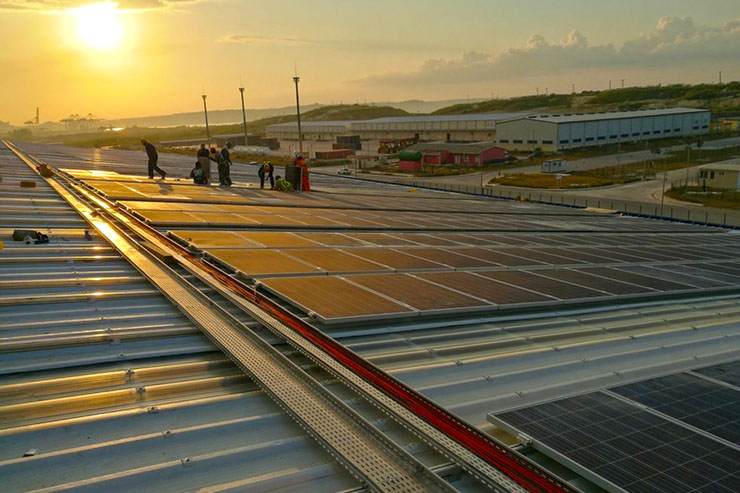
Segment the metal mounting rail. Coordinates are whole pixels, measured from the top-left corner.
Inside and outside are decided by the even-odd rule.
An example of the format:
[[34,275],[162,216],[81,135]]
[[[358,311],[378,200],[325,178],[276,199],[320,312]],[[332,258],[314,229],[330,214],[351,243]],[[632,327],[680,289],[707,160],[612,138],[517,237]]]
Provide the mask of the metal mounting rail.
[[[429,491],[449,492],[455,489],[382,434],[372,425],[319,384],[311,379],[297,366],[243,324],[215,305],[198,290],[147,252],[105,217],[56,180],[46,179],[50,186],[56,191],[103,237],[125,258],[169,299],[244,371],[249,375],[305,430],[350,471],[364,487],[372,491],[421,493]],[[19,154],[20,158],[33,167],[32,163]]]
[[143,239],[172,254],[185,269],[258,320],[267,328],[366,398],[373,404],[494,491],[571,492],[577,490],[512,450],[411,389],[324,334],[286,311],[253,289],[248,287],[211,265],[193,256],[186,249],[97,194],[88,185],[80,186],[74,178],[55,170],[55,173],[77,191]]

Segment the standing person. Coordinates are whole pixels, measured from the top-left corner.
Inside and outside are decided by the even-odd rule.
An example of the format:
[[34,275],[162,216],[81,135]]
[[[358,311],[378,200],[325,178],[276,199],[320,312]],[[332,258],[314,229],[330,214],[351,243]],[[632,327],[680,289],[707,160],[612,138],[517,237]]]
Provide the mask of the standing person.
[[230,169],[233,164],[231,160],[229,151],[232,147],[232,144],[230,142],[226,142],[224,146],[221,150],[221,156],[222,160],[226,162],[226,166],[224,170],[225,179],[221,182],[227,186],[231,186],[232,182],[230,176]]
[[264,187],[266,175],[269,178],[271,189],[275,189],[275,183],[273,175],[274,170],[274,166],[268,162],[264,162],[260,167],[258,171],[258,175],[260,179],[260,188],[263,189]]
[[154,179],[154,171],[158,172],[161,176],[161,178],[165,180],[166,172],[157,166],[158,154],[154,146],[149,142],[145,139],[141,139],[141,144],[144,145],[148,158],[148,175],[149,179]]
[[231,186],[231,181],[229,175],[229,166],[227,161],[223,158],[222,153],[218,152],[214,146],[210,150],[210,155],[209,159],[217,163],[219,176],[219,186]]
[[197,158],[205,175],[208,184],[212,183],[211,168],[211,162],[209,158],[209,152],[205,144],[201,144],[200,148],[197,154]]
[[302,169],[301,179],[302,189],[303,191],[310,192],[309,175],[309,170],[307,164],[303,158],[302,154],[298,153],[297,152],[296,157],[294,164]]

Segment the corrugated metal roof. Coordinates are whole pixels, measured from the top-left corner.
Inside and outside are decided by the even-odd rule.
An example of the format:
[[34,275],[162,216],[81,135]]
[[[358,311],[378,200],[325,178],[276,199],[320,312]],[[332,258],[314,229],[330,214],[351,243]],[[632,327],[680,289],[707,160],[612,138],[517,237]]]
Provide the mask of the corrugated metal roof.
[[[310,489],[326,491],[352,487],[347,475],[321,453],[264,396],[236,375],[215,349],[189,330],[193,330],[162,297],[148,291],[125,263],[99,259],[91,263],[39,263],[18,266],[18,272],[29,279],[57,279],[78,282],[88,266],[105,277],[118,277],[107,296],[90,303],[68,301],[62,311],[59,303],[14,306],[8,330],[15,331],[17,344],[43,341],[37,334],[64,332],[99,334],[108,344],[90,344],[33,350],[31,359],[16,357],[9,360],[24,378],[13,382],[51,388],[66,382],[53,398],[88,396],[98,391],[125,391],[149,398],[148,392],[136,394],[137,382],[125,380],[127,375],[163,384],[156,414],[147,413],[148,400],[94,411],[84,409],[67,416],[36,417],[6,441],[12,445],[3,465],[20,480],[28,469],[18,455],[37,444],[53,452],[38,465],[49,464],[52,478],[70,468],[75,478],[110,472],[129,482],[107,484],[152,485],[177,490],[211,484],[248,488],[262,481],[281,486],[308,480]],[[484,431],[501,435],[486,419],[486,414],[619,383],[740,357],[740,294],[709,295],[696,292],[668,299],[575,308],[562,307],[501,315],[457,315],[411,321],[368,322],[319,327],[326,333]],[[143,173],[145,162],[142,153],[85,150],[29,145],[33,152],[66,166]],[[403,189],[316,175],[311,178],[327,188],[361,185],[363,193],[388,203],[403,203],[403,196],[388,191]],[[97,446],[106,453],[94,457],[90,471],[72,462],[75,446],[91,457]],[[165,164],[183,175],[190,168],[190,157],[162,155]],[[235,166],[240,179],[255,183],[257,168]],[[178,459],[191,450],[203,451],[191,469]],[[168,450],[164,430],[178,429],[178,448]],[[293,472],[269,459],[289,453],[288,464],[297,464]],[[524,207],[544,213],[545,206],[495,202],[503,207]],[[571,481],[589,491],[599,490],[571,473]],[[119,375],[125,382],[111,385],[99,375]],[[65,290],[36,293],[46,296],[84,293]],[[735,233],[725,233],[726,248],[733,249]],[[101,382],[76,390],[71,382]],[[348,193],[348,203],[359,200],[355,190],[341,190]],[[50,195],[43,204],[64,209]],[[509,233],[508,238],[525,241],[532,236]],[[146,463],[161,452],[165,454],[154,467]],[[106,333],[111,327],[121,334],[119,341]],[[449,194],[428,193],[427,197],[453,197]],[[104,457],[122,461],[115,468]],[[226,444],[226,451],[219,448],[216,436]],[[77,245],[105,245],[78,240]],[[144,450],[142,460],[130,452]],[[708,229],[695,227],[696,233],[704,234]],[[626,234],[614,234],[617,244]],[[214,391],[206,382],[219,382]],[[722,274],[704,274],[720,280]],[[8,432],[0,431],[2,442]]]
[[458,153],[467,153],[476,154],[497,146],[495,142],[456,143],[438,142],[431,142],[429,143],[420,143],[409,147],[408,150],[423,151],[446,151]]
[[[54,487],[111,488],[115,490],[280,489],[298,486],[313,491],[335,491],[355,488],[358,482],[336,462],[112,248],[94,235],[85,236],[86,223],[42,180],[4,147],[0,152],[0,203],[2,207],[0,236],[6,247],[0,251],[0,369],[0,490],[23,491]],[[26,245],[10,239],[14,228],[34,229],[50,235],[50,244]],[[36,188],[19,188],[20,180],[36,183]]]
[[[593,113],[570,113],[530,115],[527,118],[537,121],[541,121],[553,123],[568,123],[607,120],[629,118],[677,115],[708,112],[710,110],[689,108],[663,108],[659,109],[651,109],[627,111],[613,111]],[[522,118],[513,118],[510,120],[519,120]]]

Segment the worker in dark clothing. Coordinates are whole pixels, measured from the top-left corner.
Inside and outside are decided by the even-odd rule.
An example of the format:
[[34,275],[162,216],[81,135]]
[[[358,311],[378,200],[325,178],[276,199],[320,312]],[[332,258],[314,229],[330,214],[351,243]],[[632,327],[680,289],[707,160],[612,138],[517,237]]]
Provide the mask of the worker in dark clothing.
[[223,169],[223,180],[221,174],[222,172],[221,167],[219,167],[220,183],[226,186],[231,186],[232,182],[230,176],[230,169],[233,164],[231,160],[229,151],[233,145],[229,142],[226,142],[224,146],[221,150],[221,155],[222,161],[226,163]]
[[151,143],[144,139],[140,139],[143,146],[144,145],[148,158],[148,175],[149,179],[153,179],[155,171],[160,174],[162,179],[165,179],[166,172],[157,166],[158,154],[155,148]]
[[210,150],[210,159],[217,163],[218,167],[219,179],[219,186],[231,186],[232,182],[231,183],[230,175],[229,162],[224,158],[223,153],[217,151],[213,146]]
[[196,160],[195,166],[191,171],[189,177],[193,179],[194,183],[195,184],[205,185],[209,183],[208,182],[203,169],[200,162]]
[[201,144],[200,148],[197,153],[197,158],[200,163],[205,175],[208,184],[212,183],[211,168],[211,162],[209,158],[209,150],[207,149],[205,144]]
[[260,188],[264,190],[264,186],[266,177],[270,177],[269,178],[271,189],[275,189],[275,183],[273,175],[274,170],[274,166],[269,162],[265,162],[259,167],[258,174],[260,181]]

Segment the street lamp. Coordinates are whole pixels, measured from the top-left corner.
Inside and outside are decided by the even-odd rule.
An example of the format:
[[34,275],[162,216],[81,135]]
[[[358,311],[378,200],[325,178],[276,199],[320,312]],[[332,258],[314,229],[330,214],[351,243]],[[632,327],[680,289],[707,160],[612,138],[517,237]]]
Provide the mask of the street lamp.
[[244,87],[239,87],[243,117],[244,144],[245,146],[249,146],[248,138],[245,107],[244,98]]
[[208,142],[210,145],[211,137],[209,127],[207,109],[206,100],[207,96],[206,94],[202,94],[203,103],[204,109],[205,120],[207,135]]
[[299,147],[299,151],[302,155],[303,150],[302,145],[302,141],[301,118],[300,113],[299,92],[298,88],[299,80],[299,76],[295,75],[297,76],[292,77],[295,84],[296,102],[297,119],[298,131]]

